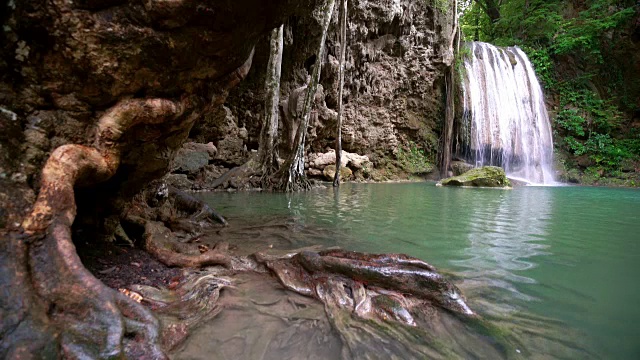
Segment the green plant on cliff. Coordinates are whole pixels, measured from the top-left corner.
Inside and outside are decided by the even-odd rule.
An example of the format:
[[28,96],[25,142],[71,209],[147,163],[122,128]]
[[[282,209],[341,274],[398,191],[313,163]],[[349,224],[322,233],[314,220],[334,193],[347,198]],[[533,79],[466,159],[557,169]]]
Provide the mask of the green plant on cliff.
[[456,51],[454,65],[456,72],[460,78],[460,79],[464,78],[465,70],[464,64],[465,60],[466,60],[472,57],[471,49],[467,47],[461,47],[457,53]]
[[414,174],[423,173],[427,173],[432,171],[434,167],[434,161],[433,156],[428,155],[427,151],[414,142],[410,140],[407,146],[399,146],[396,155],[399,164],[406,172]]
[[542,85],[546,89],[553,89],[557,84],[556,75],[555,77],[553,60],[549,48],[540,46],[534,47],[525,45],[521,47],[525,52],[533,65],[536,74]]
[[623,115],[615,105],[599,98],[593,92],[583,88],[578,84],[563,84],[558,87],[560,96],[560,110],[555,119],[557,133],[562,136],[562,143],[566,150],[576,156],[586,155],[591,161],[594,167],[604,174],[615,176],[619,170],[623,161],[640,155],[637,149],[636,140],[632,137],[621,140],[610,135],[619,133],[623,124]]
[[609,44],[603,44],[602,39],[603,35],[609,31],[620,27],[630,20],[635,11],[632,6],[621,8],[617,5],[621,1],[601,0],[589,1],[591,4],[587,9],[579,13],[577,17],[562,21],[552,44],[553,51],[559,55],[571,53],[579,53],[590,60],[599,63],[603,63],[603,49]]

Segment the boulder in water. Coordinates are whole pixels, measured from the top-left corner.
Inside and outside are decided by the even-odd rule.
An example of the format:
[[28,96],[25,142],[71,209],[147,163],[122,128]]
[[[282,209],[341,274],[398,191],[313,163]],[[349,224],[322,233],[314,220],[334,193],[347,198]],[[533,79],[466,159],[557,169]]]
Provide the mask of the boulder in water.
[[503,168],[492,166],[483,166],[485,167],[475,168],[460,175],[448,178],[441,181],[440,184],[446,186],[462,186],[485,187],[510,187],[511,184],[505,173]]

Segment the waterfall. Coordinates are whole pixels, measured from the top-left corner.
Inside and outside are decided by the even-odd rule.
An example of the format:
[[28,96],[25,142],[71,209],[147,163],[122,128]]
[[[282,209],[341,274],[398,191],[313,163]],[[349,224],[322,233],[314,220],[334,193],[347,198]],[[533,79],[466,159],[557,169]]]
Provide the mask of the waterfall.
[[494,165],[503,167],[509,177],[520,179],[536,184],[550,184],[554,182],[552,167],[553,148],[551,127],[544,100],[544,96],[527,55],[518,47],[499,48],[487,43],[474,42],[465,45],[472,52],[464,61],[464,68],[462,89],[463,111],[456,134],[455,156],[478,166]]

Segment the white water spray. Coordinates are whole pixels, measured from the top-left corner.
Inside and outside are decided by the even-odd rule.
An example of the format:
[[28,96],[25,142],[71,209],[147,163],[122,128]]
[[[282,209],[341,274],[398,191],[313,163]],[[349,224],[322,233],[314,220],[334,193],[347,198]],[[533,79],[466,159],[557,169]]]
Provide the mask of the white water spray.
[[464,61],[463,90],[463,118],[457,132],[455,152],[457,156],[473,163],[477,166],[494,165],[503,167],[509,177],[522,179],[535,184],[554,184],[552,165],[553,149],[552,132],[548,114],[545,106],[543,93],[531,64],[525,53],[519,47],[499,48],[487,43],[474,42],[466,45],[471,51],[471,55]]

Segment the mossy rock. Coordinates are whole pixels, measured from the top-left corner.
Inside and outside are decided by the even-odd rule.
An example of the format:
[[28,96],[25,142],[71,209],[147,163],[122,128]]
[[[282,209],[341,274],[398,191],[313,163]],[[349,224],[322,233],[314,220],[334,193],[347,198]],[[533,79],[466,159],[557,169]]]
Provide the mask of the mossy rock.
[[505,173],[503,168],[492,166],[484,166],[486,167],[474,168],[458,176],[448,178],[441,181],[441,185],[446,186],[459,186],[482,187],[511,187],[511,184]]

